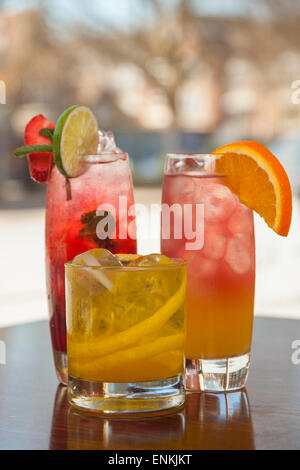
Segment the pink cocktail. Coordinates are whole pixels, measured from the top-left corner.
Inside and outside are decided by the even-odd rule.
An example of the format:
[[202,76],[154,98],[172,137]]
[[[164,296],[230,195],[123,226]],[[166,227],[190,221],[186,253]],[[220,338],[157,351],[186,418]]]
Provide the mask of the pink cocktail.
[[170,231],[166,230],[167,218],[162,217],[162,237],[161,244],[162,252],[170,257],[183,258],[188,262],[187,333],[186,356],[187,388],[193,390],[226,390],[240,388],[245,383],[249,366],[253,320],[255,273],[255,248],[253,218],[252,211],[244,206],[225,184],[225,178],[214,173],[214,156],[190,155],[170,155],[167,160],[163,186],[163,204],[172,209]]

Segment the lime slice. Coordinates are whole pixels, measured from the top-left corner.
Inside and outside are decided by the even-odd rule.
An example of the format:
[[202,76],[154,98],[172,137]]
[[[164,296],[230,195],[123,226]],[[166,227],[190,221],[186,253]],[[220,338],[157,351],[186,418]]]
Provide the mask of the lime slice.
[[84,156],[88,155],[92,155],[96,153],[98,144],[98,123],[93,113],[87,106],[76,105],[67,109],[59,118],[57,122],[53,137],[53,153],[55,162],[57,167],[62,174],[68,178],[73,178],[78,176],[84,172],[85,167]]

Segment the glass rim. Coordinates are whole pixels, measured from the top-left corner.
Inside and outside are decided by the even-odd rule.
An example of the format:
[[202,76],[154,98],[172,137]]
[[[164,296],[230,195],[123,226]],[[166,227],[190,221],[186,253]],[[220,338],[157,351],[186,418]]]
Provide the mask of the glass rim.
[[108,163],[112,163],[119,160],[126,160],[128,157],[128,153],[124,152],[100,152],[102,153],[97,153],[84,156],[83,159],[84,163],[91,164]]
[[168,158],[180,158],[185,159],[183,158],[204,157],[214,158],[218,157],[223,156],[226,154],[220,153],[213,153],[209,152],[203,153],[187,153],[183,152],[178,153],[170,152],[172,153],[167,153],[166,156]]
[[168,265],[162,265],[156,264],[158,265],[142,266],[125,266],[127,265],[119,266],[92,266],[80,265],[69,261],[64,264],[65,268],[69,267],[76,268],[99,270],[120,271],[132,271],[132,272],[141,270],[143,271],[147,270],[152,271],[150,270],[165,269],[163,270],[180,268],[185,266],[187,266],[187,261],[179,258],[169,258],[176,263]]
[[[224,176],[215,172],[215,163],[217,159],[224,155],[223,153],[214,154],[212,153],[167,153],[166,155],[164,169],[164,174],[177,175],[189,175],[187,176],[197,175],[201,176],[201,175]],[[177,172],[175,167],[172,168],[171,163],[176,161],[178,162],[183,161],[189,159],[195,160],[196,166],[181,171],[179,166]]]

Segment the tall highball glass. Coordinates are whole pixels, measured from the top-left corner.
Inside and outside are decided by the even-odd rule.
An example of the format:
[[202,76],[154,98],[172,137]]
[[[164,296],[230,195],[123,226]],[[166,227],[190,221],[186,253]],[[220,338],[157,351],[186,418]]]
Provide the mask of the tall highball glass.
[[[65,282],[65,275],[64,264],[79,254],[93,248],[101,247],[109,249],[113,253],[136,253],[135,222],[134,212],[128,209],[134,204],[132,180],[128,155],[124,153],[113,153],[105,152],[86,158],[86,171],[80,176],[69,181],[53,166],[48,187],[46,209],[46,270],[50,323],[50,328],[55,365],[57,376],[61,383],[66,384],[68,379],[66,348]],[[107,238],[99,236],[99,225],[102,219],[104,225],[104,217],[115,230]],[[106,211],[99,210],[103,205],[108,205]],[[127,233],[129,226],[131,236]]]
[[216,155],[185,155],[169,154],[166,160],[163,185],[161,246],[162,253],[170,257],[184,258],[187,262],[188,272],[186,364],[186,389],[192,391],[207,391],[220,392],[239,389],[245,385],[249,368],[253,321],[255,278],[255,243],[252,211],[243,205],[227,186],[225,177],[214,172]]

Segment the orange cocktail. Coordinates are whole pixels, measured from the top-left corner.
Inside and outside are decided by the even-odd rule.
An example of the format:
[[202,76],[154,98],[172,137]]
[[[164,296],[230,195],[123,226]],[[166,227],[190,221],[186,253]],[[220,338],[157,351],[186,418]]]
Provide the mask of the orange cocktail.
[[249,369],[253,319],[255,275],[255,247],[252,209],[259,214],[273,231],[282,236],[288,236],[292,214],[292,195],[288,176],[278,159],[263,145],[254,141],[239,141],[222,146],[211,154],[169,155],[166,161],[163,191],[161,247],[164,254],[186,259],[188,266],[188,295],[186,361],[186,388],[193,391],[201,390],[222,392],[241,388],[245,385]]
[[[170,234],[165,230],[166,220],[162,211],[162,252],[168,256],[184,258],[187,262],[188,270],[187,322],[186,364],[187,368],[187,388],[195,388],[193,371],[206,366],[220,368],[223,360],[226,368],[227,361],[233,358],[243,364],[245,375],[248,366],[252,335],[255,279],[255,248],[253,214],[225,184],[224,177],[214,174],[211,165],[214,156],[182,155],[169,157],[163,185],[163,206],[169,207],[173,218],[170,225]],[[229,388],[236,388],[234,384]]]

